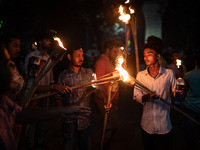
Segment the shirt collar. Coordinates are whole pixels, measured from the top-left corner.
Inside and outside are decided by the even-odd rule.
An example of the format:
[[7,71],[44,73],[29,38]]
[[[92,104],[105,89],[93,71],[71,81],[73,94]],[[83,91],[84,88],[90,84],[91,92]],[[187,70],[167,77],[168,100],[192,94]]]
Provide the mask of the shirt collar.
[[[157,77],[165,73],[166,72],[165,68],[164,68],[160,66],[159,72],[157,76]],[[145,71],[145,74],[148,75],[149,75],[148,68],[148,66]]]
[[[81,67],[78,72],[78,73],[82,72],[86,72],[86,69],[82,67]],[[69,70],[69,71],[75,73],[73,70],[72,71],[70,67]]]

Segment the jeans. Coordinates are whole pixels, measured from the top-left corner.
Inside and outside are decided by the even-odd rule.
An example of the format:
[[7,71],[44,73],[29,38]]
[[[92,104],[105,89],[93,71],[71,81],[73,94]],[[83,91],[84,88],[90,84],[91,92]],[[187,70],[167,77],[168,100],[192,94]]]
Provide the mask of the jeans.
[[75,122],[71,123],[64,123],[63,126],[64,146],[64,150],[76,150],[78,147],[78,150],[91,150],[91,127],[89,127],[83,130],[77,130],[77,123]]

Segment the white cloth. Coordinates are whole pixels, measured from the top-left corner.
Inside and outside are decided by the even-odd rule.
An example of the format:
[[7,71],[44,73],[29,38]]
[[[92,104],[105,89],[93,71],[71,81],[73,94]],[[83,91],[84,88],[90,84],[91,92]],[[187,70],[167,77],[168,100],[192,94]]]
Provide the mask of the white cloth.
[[[141,125],[142,127],[147,133],[152,134],[165,134],[169,132],[172,128],[171,122],[170,119],[170,106],[169,106],[163,102],[157,99],[147,101],[146,103],[142,103],[142,96],[147,93],[142,92],[144,91],[138,90],[135,86],[134,91],[134,95],[133,99],[140,103],[144,104],[143,108],[143,112],[141,121]],[[161,96],[164,99],[170,102],[171,102],[171,97],[175,90],[176,79],[174,74],[172,70],[171,69],[167,69],[160,67],[160,69],[159,73],[156,77],[156,78],[151,77],[147,69],[139,72],[137,75],[136,79],[149,89],[156,92],[156,94]]]

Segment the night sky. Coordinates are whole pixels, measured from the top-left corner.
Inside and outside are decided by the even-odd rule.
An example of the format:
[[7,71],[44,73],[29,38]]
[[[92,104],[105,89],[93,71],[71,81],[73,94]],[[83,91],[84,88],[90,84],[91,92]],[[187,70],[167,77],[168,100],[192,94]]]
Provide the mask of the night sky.
[[[94,48],[98,49],[100,44],[108,34],[112,35],[113,34],[111,29],[115,22],[121,23],[118,19],[118,10],[119,4],[123,3],[123,0],[83,0],[58,0],[54,1],[40,0],[0,0],[0,20],[3,21],[0,33],[7,31],[14,31],[19,33],[22,35],[22,39],[25,43],[29,40],[34,40],[35,35],[45,30],[54,30],[58,32],[58,34],[68,41],[77,41],[83,45],[87,49]],[[168,3],[167,7],[163,6],[166,10],[162,14],[163,21],[162,38],[164,47],[169,47],[182,49],[186,53],[191,50],[195,52],[198,48],[199,37],[197,36],[198,30],[197,18],[198,4],[193,0],[166,0]],[[138,20],[142,20],[138,26],[138,41],[140,47],[144,42],[144,22],[142,14],[137,13]],[[134,5],[136,12],[141,12],[142,5],[146,0],[135,0],[130,2]],[[165,0],[157,0],[161,6]],[[104,33],[109,30],[109,33]]]

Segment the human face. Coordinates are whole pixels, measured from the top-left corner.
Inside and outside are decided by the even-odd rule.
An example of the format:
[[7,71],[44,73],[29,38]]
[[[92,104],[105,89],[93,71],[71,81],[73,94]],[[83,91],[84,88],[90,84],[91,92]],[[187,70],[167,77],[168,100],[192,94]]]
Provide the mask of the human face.
[[173,62],[176,63],[176,60],[179,59],[180,59],[180,57],[179,53],[173,53],[172,58]]
[[74,51],[71,57],[71,61],[73,66],[80,67],[82,66],[84,59],[84,54],[82,48],[79,49]]
[[144,51],[143,56],[144,54],[144,60],[146,65],[148,66],[153,65],[159,62],[158,61],[158,60],[160,56],[161,55],[157,54],[155,50],[149,48],[145,48]]
[[11,41],[8,46],[8,51],[10,55],[12,58],[16,58],[19,54],[20,50],[20,40],[17,38],[12,38]]
[[41,45],[43,49],[49,49],[51,46],[51,39],[46,38],[42,40],[42,44]]
[[110,51],[109,56],[111,61],[114,62],[115,62],[115,61],[121,50],[121,47],[117,47],[110,49],[109,53]]

